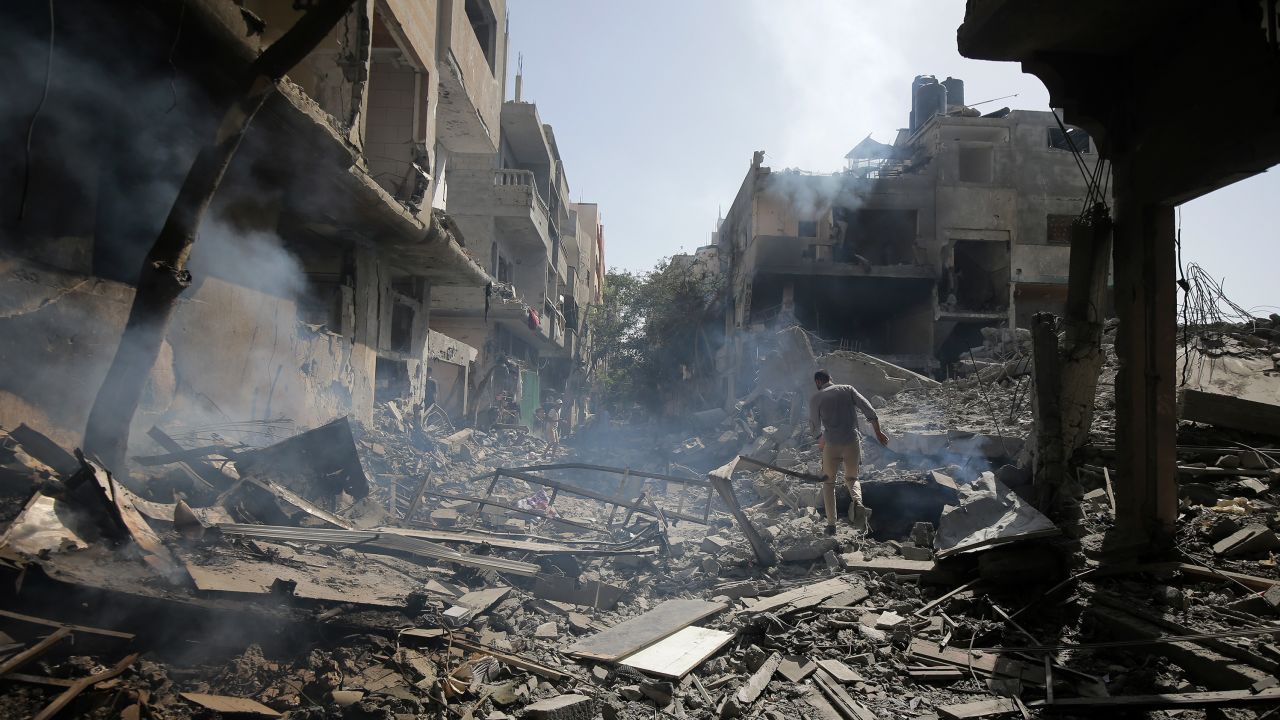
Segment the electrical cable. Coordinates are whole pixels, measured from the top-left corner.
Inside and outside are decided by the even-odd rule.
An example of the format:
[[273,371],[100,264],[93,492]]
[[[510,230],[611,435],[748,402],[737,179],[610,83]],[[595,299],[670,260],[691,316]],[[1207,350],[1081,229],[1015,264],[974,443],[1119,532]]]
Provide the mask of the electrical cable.
[[29,122],[25,144],[24,174],[19,206],[18,219],[19,223],[24,219],[30,182],[31,168],[31,145],[37,120],[46,102],[50,87],[55,38],[55,23],[54,0],[48,0],[49,20],[49,45],[42,94]]

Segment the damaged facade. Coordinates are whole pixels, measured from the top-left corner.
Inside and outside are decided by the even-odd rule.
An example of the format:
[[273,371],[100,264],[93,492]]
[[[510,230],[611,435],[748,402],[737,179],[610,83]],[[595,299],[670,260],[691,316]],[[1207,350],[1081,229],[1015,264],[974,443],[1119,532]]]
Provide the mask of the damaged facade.
[[492,278],[492,284],[481,288],[458,286],[437,293],[432,300],[433,326],[479,350],[476,412],[490,406],[494,397],[504,392],[520,394],[521,421],[532,426],[536,407],[553,393],[569,405],[571,423],[574,410],[580,410],[590,363],[590,334],[586,322],[588,308],[602,302],[604,275],[604,240],[601,214],[596,204],[571,202],[568,180],[551,125],[542,123],[535,104],[518,99],[501,104],[501,137],[494,148],[452,156],[451,185],[447,208]]
[[[847,156],[846,170],[829,175],[770,169],[758,152],[733,203],[717,229],[716,240],[732,284],[725,318],[731,398],[750,385],[751,330],[797,323],[837,348],[867,352],[911,370],[933,374],[982,341],[979,330],[987,326],[1026,327],[1035,311],[1060,307],[1065,302],[1071,220],[1079,213],[1088,189],[1053,113],[1004,109],[984,116],[964,105],[963,82],[922,76],[914,81],[911,121],[890,146],[865,138]],[[1082,131],[1067,129],[1077,148],[1091,158],[1090,140]]]
[[[308,57],[295,67],[255,120],[215,199],[190,261],[195,283],[181,298],[134,427],[143,429],[161,418],[181,417],[192,424],[288,418],[301,427],[313,427],[345,414],[369,424],[375,403],[396,399],[406,411],[426,411],[427,367],[432,367],[440,407],[461,419],[469,409],[481,339],[451,337],[432,320],[433,297],[467,287],[482,296],[490,277],[488,238],[470,239],[446,212],[469,192],[466,159],[499,148],[507,62],[504,0],[360,1]],[[177,3],[154,0],[122,10],[95,3],[58,3],[54,9],[55,36],[45,101],[36,115],[15,111],[6,115],[4,185],[16,189],[3,200],[3,307],[0,332],[0,426],[27,422],[75,446],[128,314],[137,273],[202,139],[213,135],[216,112],[254,57],[304,16],[297,3],[207,0]],[[13,107],[35,108],[44,88],[50,29],[47,12],[23,8],[4,31],[16,58]],[[23,143],[31,121],[29,153]]]

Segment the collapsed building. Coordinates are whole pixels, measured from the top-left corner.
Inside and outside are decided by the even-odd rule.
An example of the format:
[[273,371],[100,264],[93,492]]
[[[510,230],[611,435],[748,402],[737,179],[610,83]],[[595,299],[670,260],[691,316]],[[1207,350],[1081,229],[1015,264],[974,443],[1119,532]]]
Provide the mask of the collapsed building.
[[[494,154],[514,128],[504,127],[507,62],[504,0],[445,0],[430,2],[360,2],[283,82],[258,115],[222,184],[190,260],[195,283],[181,299],[152,373],[136,427],[170,416],[196,423],[289,418],[301,427],[314,427],[344,414],[368,425],[376,403],[394,400],[407,410],[425,411],[429,368],[440,408],[460,419],[470,410],[481,369],[473,367],[501,337],[493,323],[460,337],[458,326],[433,321],[432,311],[461,290],[478,315],[486,308],[485,289],[502,273],[490,257],[490,237],[457,223],[450,213],[469,218],[477,196],[506,190],[491,173],[484,188],[471,187],[467,159]],[[6,100],[3,181],[7,188],[0,222],[4,308],[0,332],[0,425],[28,423],[74,446],[122,331],[143,260],[203,139],[212,137],[218,113],[253,60],[304,15],[307,4],[219,0],[174,3],[155,0],[120,9],[96,2],[57,3],[51,11],[12,7],[4,34],[15,59],[14,85]],[[597,222],[581,234],[593,236],[581,283],[595,289],[578,291],[559,249],[557,284],[525,304],[562,313],[562,295],[589,304],[599,293],[602,236]],[[582,315],[574,310],[573,332],[582,334]]]
[[979,329],[990,326],[1027,327],[1034,312],[1058,308],[1065,302],[1071,220],[1078,215],[1088,192],[1071,147],[1090,158],[1095,150],[1084,131],[1062,125],[1052,112],[1004,109],[984,115],[965,105],[963,81],[920,76],[913,81],[910,120],[891,145],[865,138],[848,153],[846,170],[828,175],[773,169],[763,164],[763,153],[756,153],[738,194],[717,228],[716,241],[732,286],[725,319],[730,398],[750,385],[751,328],[797,323],[837,347],[871,353],[900,366],[932,374],[981,341]]

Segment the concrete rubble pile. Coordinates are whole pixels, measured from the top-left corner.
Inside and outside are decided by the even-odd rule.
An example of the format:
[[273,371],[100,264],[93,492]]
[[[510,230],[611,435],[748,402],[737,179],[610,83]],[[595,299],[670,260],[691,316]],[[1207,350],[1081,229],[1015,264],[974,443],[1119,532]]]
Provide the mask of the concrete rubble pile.
[[[1101,544],[1115,517],[1108,481],[1109,433],[1097,430],[1074,463],[1084,490],[1078,518],[1048,517],[1037,508],[1029,469],[1030,377],[1014,372],[983,381],[983,369],[941,383],[914,381],[890,368],[881,375],[907,380],[877,401],[890,446],[864,442],[863,497],[872,512],[868,533],[842,522],[835,537],[823,536],[819,458],[794,388],[764,389],[733,409],[691,417],[686,432],[589,426],[556,448],[520,428],[481,432],[384,404],[369,429],[341,420],[263,446],[203,441],[177,432],[120,475],[22,425],[0,436],[0,553],[6,577],[0,627],[0,711],[5,717],[50,716],[374,718],[947,718],[1083,716],[1132,708],[1166,709],[1174,716],[1257,717],[1280,704],[1280,572],[1276,571],[1280,453],[1254,434],[1188,421],[1183,425],[1180,554],[1159,563],[1110,562]],[[1109,353],[1096,404],[1104,429],[1115,360]],[[1003,365],[1025,350],[1016,342],[972,356]]]

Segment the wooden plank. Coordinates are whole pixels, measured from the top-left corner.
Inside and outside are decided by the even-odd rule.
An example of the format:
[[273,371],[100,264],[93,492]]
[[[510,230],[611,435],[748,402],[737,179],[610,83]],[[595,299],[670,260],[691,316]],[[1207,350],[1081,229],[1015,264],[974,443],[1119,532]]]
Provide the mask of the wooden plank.
[[964,650],[950,647],[939,649],[936,642],[916,638],[911,641],[909,651],[912,656],[972,671],[987,676],[998,675],[1019,678],[1025,682],[1043,684],[1044,677],[1042,668],[1017,661],[978,651],[971,654]]
[[993,698],[985,700],[967,703],[941,706],[936,708],[940,716],[948,720],[964,720],[1010,714],[1019,712],[1018,705],[1010,698]]
[[728,632],[694,626],[682,629],[662,640],[622,659],[619,664],[663,677],[679,679],[698,667],[727,644],[736,634]]
[[215,712],[224,714],[251,715],[266,717],[281,717],[280,713],[252,699],[202,693],[184,692],[180,696],[195,704]]
[[1270,688],[1257,692],[1250,689],[1205,692],[1177,693],[1124,696],[1057,698],[1052,705],[1041,703],[1028,703],[1029,708],[1067,712],[1082,708],[1159,708],[1236,705],[1252,703],[1280,701],[1280,688]]
[[42,655],[54,645],[70,635],[71,631],[65,627],[61,627],[31,647],[11,657],[0,664],[0,676],[13,671]]
[[955,588],[925,605],[912,614],[917,617],[924,617],[928,612],[960,593],[971,589],[982,580],[979,578],[970,581],[962,585]]
[[839,660],[829,659],[821,659],[816,662],[817,666],[828,673],[833,679],[842,684],[853,684],[864,681],[861,675],[855,670]]
[[825,581],[803,586],[774,595],[763,598],[742,612],[752,614],[774,611],[785,606],[803,604],[812,600],[815,605],[823,600],[855,590],[854,586],[841,579],[831,579]]
[[652,610],[578,642],[566,651],[571,655],[612,663],[643,649],[665,638],[686,627],[724,610],[727,606],[723,603],[688,599],[675,599],[663,602]]
[[111,668],[97,674],[78,679],[52,702],[30,720],[49,720],[67,706],[83,691],[96,684],[116,677],[125,672],[139,657],[138,652],[125,657]]
[[53,686],[66,688],[74,685],[74,680],[69,679],[41,676],[19,673],[8,673],[0,677],[0,681],[10,681]]
[[814,674],[814,682],[821,691],[832,703],[840,714],[847,720],[878,720],[877,716],[867,708],[856,700],[838,683],[826,671],[819,669]]
[[22,614],[8,610],[0,609],[0,616],[18,621],[52,627],[66,627],[77,633],[91,634],[126,640],[132,640],[135,636],[130,633],[60,622],[44,618]]

